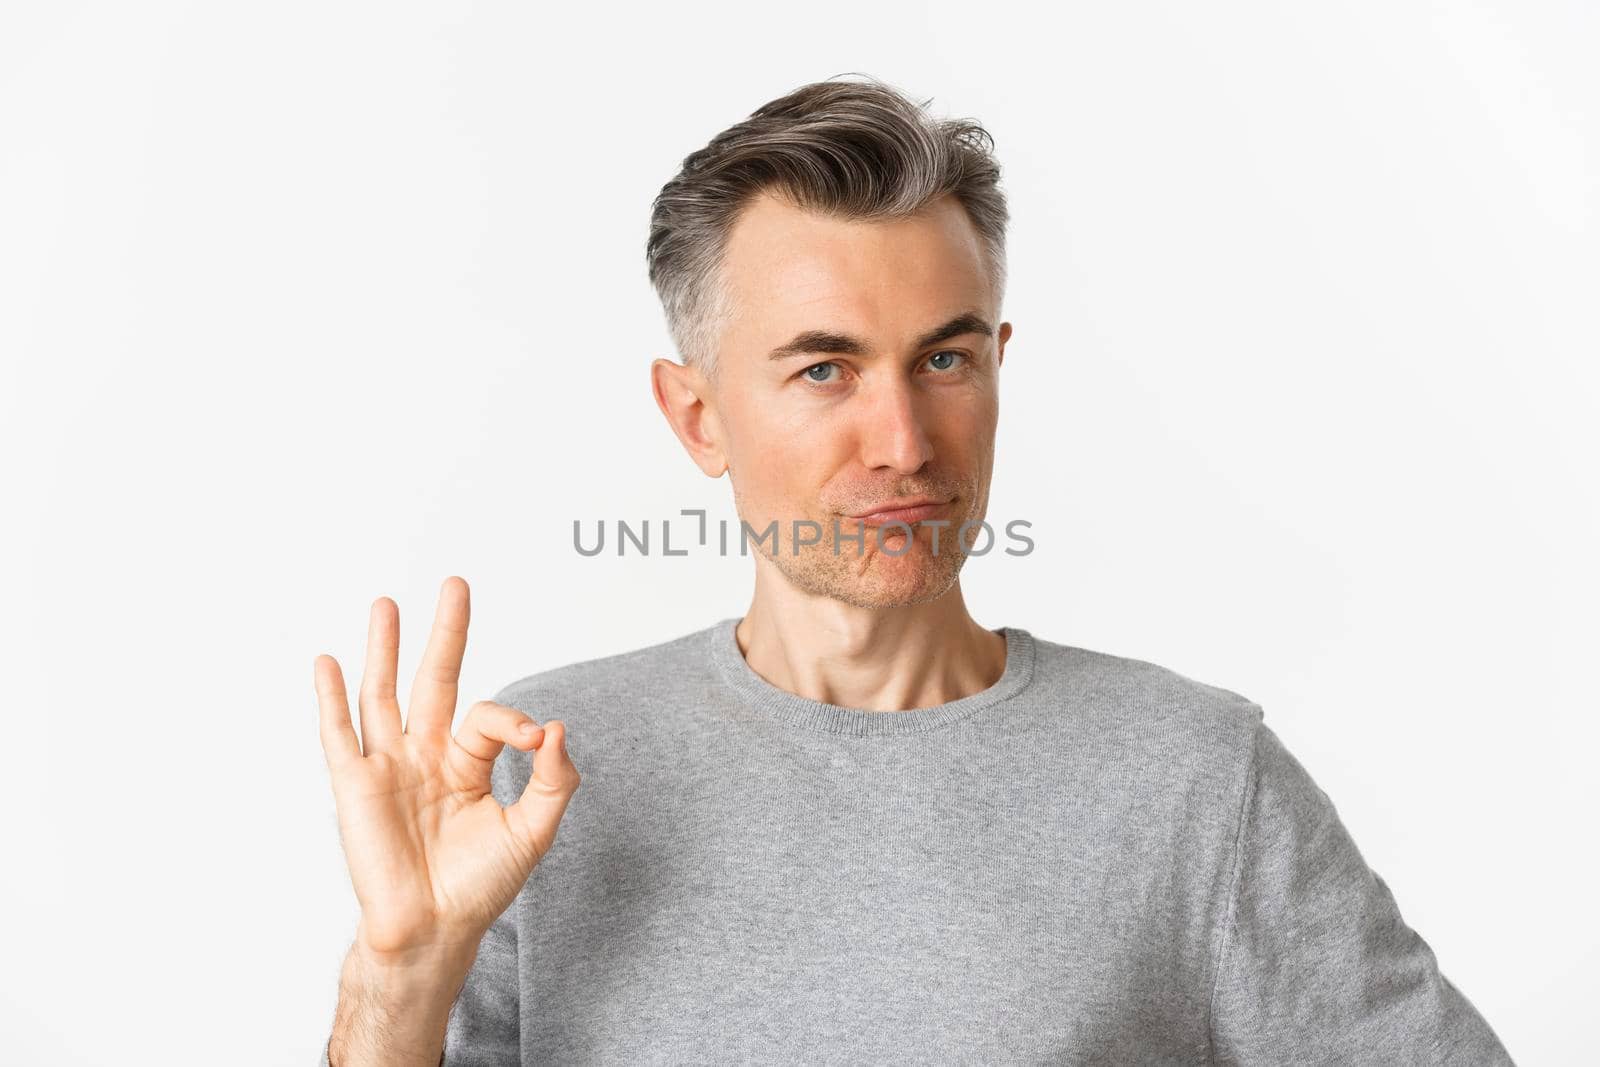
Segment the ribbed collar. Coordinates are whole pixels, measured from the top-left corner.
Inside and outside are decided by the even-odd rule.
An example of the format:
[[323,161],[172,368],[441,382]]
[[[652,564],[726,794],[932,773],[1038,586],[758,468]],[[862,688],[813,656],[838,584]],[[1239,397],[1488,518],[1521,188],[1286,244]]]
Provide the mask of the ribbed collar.
[[956,723],[980,711],[1015,697],[1033,680],[1036,649],[1032,635],[1025,629],[1007,626],[994,631],[1005,636],[1006,660],[1002,675],[990,688],[941,705],[904,711],[875,711],[850,708],[803,697],[773,685],[750,668],[738,646],[735,631],[742,617],[728,617],[708,629],[709,654],[726,680],[742,699],[783,722],[805,729],[857,737],[911,734],[933,730]]

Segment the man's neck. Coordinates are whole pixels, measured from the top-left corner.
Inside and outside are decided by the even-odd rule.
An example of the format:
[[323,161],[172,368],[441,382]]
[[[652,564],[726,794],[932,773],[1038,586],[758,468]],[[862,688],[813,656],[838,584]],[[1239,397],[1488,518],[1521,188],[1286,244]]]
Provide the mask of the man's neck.
[[756,598],[735,631],[738,645],[751,669],[776,687],[812,699],[854,709],[889,712],[937,706],[983,691],[996,683],[1005,669],[1006,638],[982,627],[968,614],[958,584],[934,601],[901,607],[872,609],[786,590],[781,606],[758,588]]

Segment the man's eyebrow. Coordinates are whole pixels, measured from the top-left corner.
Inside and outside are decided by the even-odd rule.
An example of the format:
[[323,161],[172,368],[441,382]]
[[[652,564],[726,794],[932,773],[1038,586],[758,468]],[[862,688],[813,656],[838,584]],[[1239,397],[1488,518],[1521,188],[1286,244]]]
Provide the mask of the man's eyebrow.
[[[777,360],[805,354],[837,354],[861,356],[869,353],[872,349],[866,342],[849,335],[823,330],[810,330],[798,334],[787,343],[772,350],[768,359]],[[920,349],[966,334],[994,335],[994,329],[984,317],[973,311],[966,311],[918,337],[913,347]]]

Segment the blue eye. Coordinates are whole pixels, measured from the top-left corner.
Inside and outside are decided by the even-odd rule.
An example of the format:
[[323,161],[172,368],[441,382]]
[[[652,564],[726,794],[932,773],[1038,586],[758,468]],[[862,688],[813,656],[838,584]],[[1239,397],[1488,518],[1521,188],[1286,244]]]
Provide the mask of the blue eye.
[[828,361],[810,366],[804,373],[810,381],[819,382],[826,382],[828,379],[824,377],[820,378],[815,376],[813,372],[821,368],[833,368],[837,365]]
[[[945,350],[935,353],[929,357],[929,362],[933,363],[941,357],[958,357],[964,360],[966,358],[964,353],[959,352],[952,350]],[[951,364],[944,364],[935,366],[937,370],[945,370],[950,369]]]

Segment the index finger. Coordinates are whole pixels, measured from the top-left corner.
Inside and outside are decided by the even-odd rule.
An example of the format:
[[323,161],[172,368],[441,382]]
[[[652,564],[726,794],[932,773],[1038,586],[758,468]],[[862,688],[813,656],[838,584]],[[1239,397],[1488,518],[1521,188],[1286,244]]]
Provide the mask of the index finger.
[[454,712],[470,614],[469,588],[461,577],[451,576],[442,584],[434,622],[412,689],[405,730],[408,734],[433,732],[448,735]]

